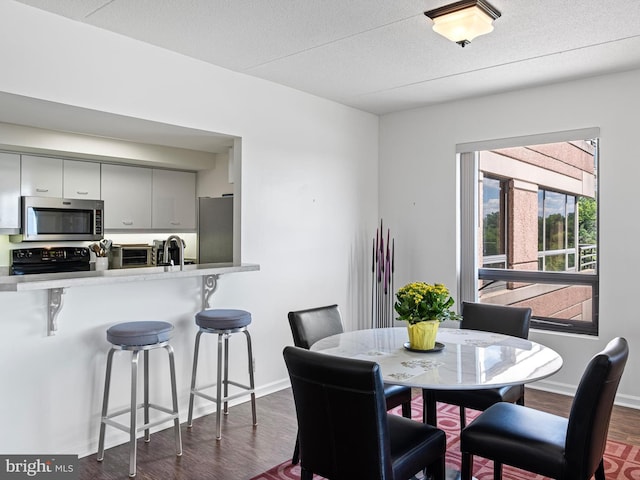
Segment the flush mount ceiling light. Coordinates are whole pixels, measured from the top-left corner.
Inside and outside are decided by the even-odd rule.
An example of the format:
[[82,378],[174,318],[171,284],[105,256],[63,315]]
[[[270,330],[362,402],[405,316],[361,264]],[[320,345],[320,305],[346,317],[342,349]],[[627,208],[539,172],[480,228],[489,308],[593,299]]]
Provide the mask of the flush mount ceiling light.
[[434,21],[433,30],[452,41],[456,42],[463,47],[469,43],[478,36],[489,33],[493,30],[493,20],[500,17],[501,13],[491,5],[483,0],[464,0],[425,12],[423,13]]

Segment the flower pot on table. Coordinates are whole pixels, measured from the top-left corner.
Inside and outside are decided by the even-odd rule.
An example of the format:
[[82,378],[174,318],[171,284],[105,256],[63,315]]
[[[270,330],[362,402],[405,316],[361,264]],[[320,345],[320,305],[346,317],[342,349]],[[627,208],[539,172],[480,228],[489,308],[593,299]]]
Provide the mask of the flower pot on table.
[[416,350],[432,350],[435,346],[437,333],[440,322],[437,320],[430,320],[428,321],[424,321],[408,325],[408,332],[410,348]]

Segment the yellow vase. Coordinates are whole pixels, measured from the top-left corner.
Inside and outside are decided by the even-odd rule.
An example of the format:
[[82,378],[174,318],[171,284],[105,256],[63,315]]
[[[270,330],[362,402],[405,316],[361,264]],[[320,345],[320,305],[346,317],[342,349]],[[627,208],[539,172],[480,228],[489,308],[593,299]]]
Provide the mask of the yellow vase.
[[437,320],[430,320],[428,321],[424,321],[408,325],[409,344],[411,349],[420,350],[430,350],[435,347],[436,337],[440,322]]

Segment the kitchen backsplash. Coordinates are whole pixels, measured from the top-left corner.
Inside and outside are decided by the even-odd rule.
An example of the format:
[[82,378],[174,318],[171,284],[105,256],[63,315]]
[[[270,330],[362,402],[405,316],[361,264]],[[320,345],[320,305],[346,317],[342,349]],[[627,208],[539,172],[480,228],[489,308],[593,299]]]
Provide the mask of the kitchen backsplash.
[[[0,235],[0,275],[2,275],[2,267],[8,267],[10,264],[10,250],[19,248],[40,247],[52,245],[61,246],[78,246],[76,245],[88,246],[91,242],[57,242],[53,243],[35,242],[11,243],[8,235]],[[112,240],[113,244],[145,244],[152,245],[154,240],[164,240],[172,233],[160,233],[156,232],[145,234],[116,234],[110,235],[108,234],[104,237]],[[196,258],[197,240],[197,234],[193,233],[182,233],[178,235],[185,241],[185,258]]]

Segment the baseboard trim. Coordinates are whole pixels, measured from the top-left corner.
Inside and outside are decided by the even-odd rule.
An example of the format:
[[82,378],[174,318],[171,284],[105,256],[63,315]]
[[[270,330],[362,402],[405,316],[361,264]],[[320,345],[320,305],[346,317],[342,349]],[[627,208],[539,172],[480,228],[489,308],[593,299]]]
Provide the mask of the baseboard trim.
[[[574,385],[546,380],[542,380],[526,386],[529,388],[573,397],[577,389],[577,385]],[[640,397],[618,393],[616,396],[615,405],[629,408],[640,409]]]

